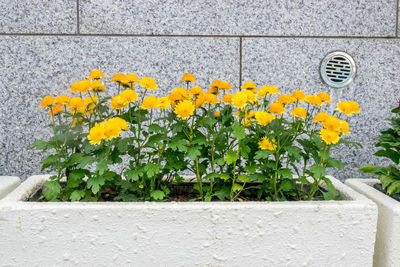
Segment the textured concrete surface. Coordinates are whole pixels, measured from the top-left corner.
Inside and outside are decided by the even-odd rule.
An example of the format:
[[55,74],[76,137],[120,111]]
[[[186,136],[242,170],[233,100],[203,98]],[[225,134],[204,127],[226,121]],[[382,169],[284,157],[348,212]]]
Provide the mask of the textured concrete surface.
[[[253,81],[260,85],[264,83],[276,85],[283,92],[291,92],[300,89],[308,93],[314,93],[326,91],[334,95],[334,101],[354,100],[360,104],[361,114],[353,115],[349,121],[351,134],[347,138],[362,144],[363,148],[346,147],[342,146],[333,151],[333,154],[346,163],[346,167],[339,172],[333,171],[334,175],[341,179],[353,177],[366,177],[367,175],[357,171],[359,167],[369,164],[377,164],[384,161],[371,155],[376,151],[372,138],[378,135],[379,131],[388,125],[385,119],[391,116],[391,109],[398,106],[400,77],[397,72],[400,67],[400,44],[398,40],[344,39],[274,39],[250,38],[243,41],[243,81]],[[358,70],[357,76],[349,87],[342,89],[330,89],[322,82],[319,72],[319,64],[326,54],[334,50],[344,50],[354,57]]]
[[45,1],[29,0],[7,1],[0,1],[0,32],[5,33],[75,33],[77,26],[77,1],[69,0],[57,0]]
[[302,36],[306,35],[321,36],[353,36],[357,35],[368,36],[394,36],[396,20],[396,0],[353,0],[344,2],[335,0],[300,0],[282,1],[268,0],[240,1],[232,0],[222,1],[208,0],[192,1],[188,0],[178,1],[174,0],[152,1],[105,0],[101,1],[80,0],[80,10],[81,32],[86,33],[173,34],[197,35],[214,34],[224,35],[228,34],[255,35],[289,35]]
[[5,196],[13,190],[20,185],[21,181],[18,177],[10,176],[0,176],[0,199],[4,198]]
[[112,265],[159,266],[246,266],[250,263],[255,266],[372,266],[373,251],[376,229],[377,209],[374,203],[337,180],[331,179],[344,200],[337,201],[261,202],[202,202],[177,202],[163,203],[149,202],[120,203],[116,202],[100,203],[85,203],[23,202],[26,196],[42,185],[48,176],[34,176],[25,181],[22,185],[0,202],[0,214],[2,221],[0,225],[0,244],[4,255],[0,261],[7,266],[39,266],[43,265],[70,266],[108,266]]
[[373,187],[376,184],[380,184],[379,179],[348,179],[345,183],[356,191],[364,195],[376,203],[378,208],[378,222],[375,247],[374,260],[374,266],[397,266],[400,262],[400,230],[398,226],[400,225],[400,202],[384,194]]
[[83,38],[75,37],[0,37],[0,103],[2,103],[0,113],[0,175],[15,175],[23,178],[39,172],[39,163],[44,154],[30,149],[30,144],[37,138],[46,138],[50,133],[50,129],[46,125],[50,122],[46,112],[39,110],[41,98],[47,95],[57,95],[68,92],[69,87],[74,82],[83,78],[93,69],[99,68],[103,70],[109,79],[117,72],[130,72],[135,73],[141,77],[151,76],[158,82],[159,88],[158,94],[164,95],[167,91],[182,85],[179,81],[183,73],[190,72],[194,73],[198,79],[198,85],[207,86],[214,80],[218,78],[226,80],[237,86],[239,82],[239,40],[235,38],[119,38],[87,37]]

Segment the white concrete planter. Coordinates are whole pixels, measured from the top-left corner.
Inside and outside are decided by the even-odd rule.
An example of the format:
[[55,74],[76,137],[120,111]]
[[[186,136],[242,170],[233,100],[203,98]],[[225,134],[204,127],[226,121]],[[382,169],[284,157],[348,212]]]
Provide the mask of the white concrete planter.
[[380,184],[379,179],[346,179],[346,184],[375,202],[378,207],[378,224],[375,248],[374,261],[374,266],[382,266],[386,267],[396,266],[400,266],[400,202],[386,195],[373,187],[374,184]]
[[376,230],[377,209],[374,203],[337,180],[331,178],[343,200],[339,201],[291,202],[256,202],[168,203],[122,203],[118,202],[96,203],[84,203],[24,202],[25,199],[41,186],[48,176],[32,176],[11,194],[0,202],[0,232],[1,264],[8,266],[143,266],[344,266],[372,266],[373,253]]
[[0,176],[0,199],[4,198],[5,196],[13,190],[20,185],[20,180],[18,177],[10,176]]

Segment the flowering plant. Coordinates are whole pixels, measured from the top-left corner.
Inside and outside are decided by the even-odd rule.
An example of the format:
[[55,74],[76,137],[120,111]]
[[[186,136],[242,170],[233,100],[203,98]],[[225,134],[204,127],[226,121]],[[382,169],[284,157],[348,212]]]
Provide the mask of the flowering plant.
[[[56,151],[42,161],[43,168],[56,172],[45,185],[43,193],[46,200],[87,201],[109,198],[122,201],[167,200],[171,195],[171,190],[185,180],[181,175],[190,172],[196,181],[189,192],[193,200],[205,201],[218,200],[242,201],[247,200],[299,200],[334,199],[338,197],[331,182],[326,176],[326,167],[342,168],[344,164],[330,156],[331,148],[341,144],[352,144],[341,137],[349,134],[348,116],[360,112],[358,104],[352,101],[340,102],[332,115],[322,111],[331,101],[330,94],[307,95],[298,90],[289,95],[280,93],[275,86],[263,86],[259,88],[252,82],[247,82],[234,94],[231,84],[225,81],[215,80],[207,91],[198,86],[192,86],[196,79],[190,72],[182,76],[182,87],[178,87],[165,97],[156,97],[147,94],[159,88],[151,77],[138,78],[135,74],[115,74],[111,80],[118,94],[111,98],[103,96],[106,88],[102,81],[104,73],[96,69],[89,74],[88,79],[74,83],[70,89],[71,93],[80,95],[72,97],[64,95],[54,98],[48,95],[42,99],[41,108],[47,108],[52,121],[53,137],[48,141],[37,140],[33,145],[38,149]],[[323,181],[329,190],[322,190],[320,186]],[[62,187],[61,180],[64,176],[67,182]]]
[[374,155],[379,157],[383,157],[391,160],[394,164],[384,167],[371,165],[360,168],[359,170],[363,172],[372,174],[377,175],[382,185],[383,189],[385,189],[389,195],[400,194],[400,171],[399,169],[400,159],[400,102],[399,100],[399,107],[394,108],[391,112],[395,115],[389,120],[391,127],[383,131],[381,131],[381,135],[374,139],[378,141],[375,146],[381,148]]

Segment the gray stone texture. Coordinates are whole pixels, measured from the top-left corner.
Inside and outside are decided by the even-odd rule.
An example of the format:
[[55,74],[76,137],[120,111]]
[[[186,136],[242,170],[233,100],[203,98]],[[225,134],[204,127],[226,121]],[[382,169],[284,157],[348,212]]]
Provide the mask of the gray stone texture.
[[34,0],[13,0],[9,1],[3,0],[0,3],[0,32],[3,33],[75,33],[77,28],[77,1],[71,0],[46,0],[42,1]]
[[[39,110],[41,98],[47,95],[56,96],[65,93],[69,93],[68,89],[73,82],[83,79],[93,69],[102,69],[109,80],[116,72],[135,73],[140,77],[149,76],[154,78],[158,82],[159,88],[158,95],[165,95],[166,91],[183,85],[180,81],[182,74],[186,72],[194,73],[198,80],[197,84],[205,87],[217,78],[229,81],[234,85],[239,86],[239,38],[166,38],[152,37],[146,38],[124,37],[63,37],[17,36],[6,37],[2,36],[0,40],[0,113],[0,175],[15,175],[24,178],[40,171],[40,161],[45,157],[43,152],[33,150],[30,146],[35,139],[47,139],[51,133],[50,128],[45,126],[50,122],[45,111]],[[117,90],[111,86],[110,91]]]
[[[330,172],[342,180],[348,178],[369,176],[356,170],[364,165],[384,163],[383,160],[372,155],[376,150],[373,139],[381,130],[389,125],[385,120],[391,116],[391,109],[398,106],[400,79],[398,72],[400,65],[400,40],[370,39],[304,39],[290,38],[286,39],[258,38],[245,38],[243,42],[243,81],[254,81],[257,85],[271,84],[275,85],[284,93],[289,93],[299,89],[303,90],[307,93],[315,93],[325,91],[332,94],[334,102],[341,101],[354,100],[360,104],[361,114],[351,116],[349,123],[351,133],[347,139],[361,143],[363,147],[359,148],[341,146],[334,150],[333,154],[346,163],[346,167],[341,171]],[[358,70],[357,75],[351,85],[343,89],[330,89],[321,81],[319,70],[319,63],[327,53],[336,50],[341,50],[347,52],[354,57]],[[336,107],[330,105],[331,111]]]
[[183,35],[269,35],[292,36],[394,36],[396,20],[396,0],[348,0],[344,1],[332,0],[293,0],[287,1],[265,0],[242,1],[232,0],[201,0],[197,1],[185,0],[152,0],[148,1],[114,0],[80,0],[80,27],[82,33],[113,34],[125,34],[166,35],[170,34]]

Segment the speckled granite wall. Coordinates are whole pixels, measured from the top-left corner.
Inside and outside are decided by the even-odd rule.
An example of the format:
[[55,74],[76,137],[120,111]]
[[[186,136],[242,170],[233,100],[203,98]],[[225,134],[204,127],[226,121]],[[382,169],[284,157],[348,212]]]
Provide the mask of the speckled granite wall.
[[[346,148],[336,152],[347,164],[345,170],[333,173],[341,179],[365,175],[357,172],[359,166],[380,161],[371,156],[374,150],[372,138],[385,126],[384,118],[388,117],[390,109],[397,104],[399,83],[400,55],[400,40],[398,36],[398,0],[351,0],[347,1],[327,0],[260,0],[246,1],[224,0],[202,0],[198,1],[182,0],[115,0],[62,0],[42,1],[28,0],[12,1],[0,0],[0,175],[15,175],[25,178],[29,175],[39,173],[42,154],[31,149],[30,144],[37,138],[45,138],[49,133],[45,126],[47,122],[46,114],[38,110],[40,99],[47,94],[59,94],[94,68],[100,68],[109,76],[117,72],[131,72],[154,77],[160,85],[161,92],[175,87],[182,73],[193,72],[199,79],[199,85],[206,86],[213,80],[218,78],[227,80],[237,87],[241,82],[252,81],[262,84],[276,84],[284,93],[299,89],[309,92],[327,90],[341,100],[356,99],[360,104],[363,113],[351,120],[353,127],[350,138],[363,144],[363,149]],[[328,88],[319,78],[319,64],[324,55],[333,50],[345,50],[353,56],[358,68],[358,74],[353,83],[342,91]]]

